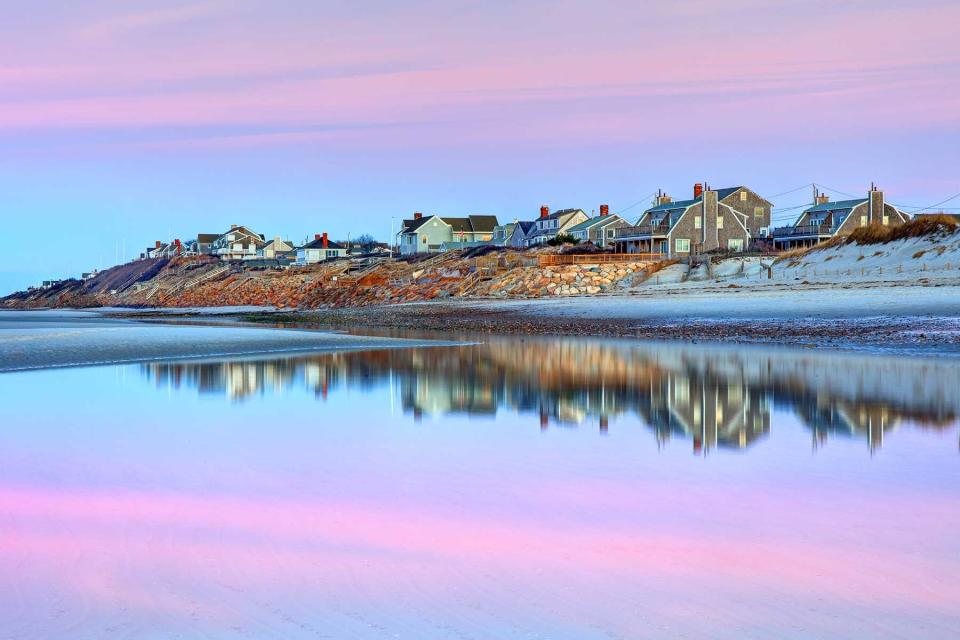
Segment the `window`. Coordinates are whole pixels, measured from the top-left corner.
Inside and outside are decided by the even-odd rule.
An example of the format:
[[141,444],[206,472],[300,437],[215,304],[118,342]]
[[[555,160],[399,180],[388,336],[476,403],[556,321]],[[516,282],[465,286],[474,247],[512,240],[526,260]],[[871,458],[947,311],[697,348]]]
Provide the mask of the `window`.
[[685,239],[677,238],[675,241],[675,251],[678,253],[689,253],[690,249],[690,243],[689,239]]
[[695,229],[701,229],[702,227],[702,220],[701,216],[698,215],[694,217],[694,225]]
[[614,238],[615,236],[615,229],[611,229],[613,228],[606,230],[607,236],[609,238]]
[[747,192],[745,191],[740,191],[740,201],[742,201],[742,202],[747,200]]
[[860,226],[867,226],[868,222],[868,218],[865,214],[860,217]]
[[882,220],[882,224],[885,226],[888,226],[889,224],[889,217],[888,215],[884,215]]
[[728,242],[728,249],[735,252],[739,252],[743,251],[743,239],[730,239]]
[[718,214],[717,221],[717,229],[723,229],[724,227],[724,218],[723,214]]
[[425,235],[422,239],[422,243],[427,245],[428,239]]
[[754,212],[755,218],[760,219],[764,217],[765,213],[764,208],[762,207],[755,207]]

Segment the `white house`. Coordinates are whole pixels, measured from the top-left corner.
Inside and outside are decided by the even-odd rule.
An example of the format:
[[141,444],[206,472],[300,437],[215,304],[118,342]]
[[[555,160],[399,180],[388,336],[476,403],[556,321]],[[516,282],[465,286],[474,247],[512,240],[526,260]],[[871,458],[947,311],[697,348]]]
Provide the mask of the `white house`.
[[231,225],[231,229],[217,238],[212,245],[212,254],[224,260],[241,260],[257,257],[257,253],[266,243],[263,235],[256,233],[243,225]]
[[449,247],[456,246],[471,246],[480,243],[492,243],[495,229],[498,225],[497,216],[481,215],[472,215],[465,217],[455,217],[425,216],[421,213],[415,213],[413,219],[404,220],[402,228],[397,237],[401,255],[410,255],[420,253],[436,253],[442,251],[445,244]]
[[313,264],[336,258],[343,257],[347,255],[346,247],[338,243],[329,240],[327,233],[316,234],[313,241],[301,247],[297,248],[297,254],[296,265],[304,265]]

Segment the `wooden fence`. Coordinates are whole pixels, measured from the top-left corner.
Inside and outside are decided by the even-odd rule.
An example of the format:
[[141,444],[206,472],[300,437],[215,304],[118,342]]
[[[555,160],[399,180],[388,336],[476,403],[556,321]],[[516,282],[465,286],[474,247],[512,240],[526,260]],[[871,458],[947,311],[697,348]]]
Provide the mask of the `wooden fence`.
[[665,254],[659,253],[626,253],[622,254],[546,254],[538,256],[539,266],[547,266],[589,264],[624,263],[629,262],[655,262],[665,259]]

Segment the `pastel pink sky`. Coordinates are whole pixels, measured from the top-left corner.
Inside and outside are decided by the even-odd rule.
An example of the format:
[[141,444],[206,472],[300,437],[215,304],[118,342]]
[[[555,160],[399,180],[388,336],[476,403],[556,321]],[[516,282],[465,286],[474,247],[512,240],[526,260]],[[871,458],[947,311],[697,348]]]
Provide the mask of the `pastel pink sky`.
[[[744,183],[769,196],[813,181],[858,194],[874,180],[901,204],[925,206],[960,191],[956,176],[960,83],[960,45],[954,37],[960,6],[948,1],[759,2],[755,0],[656,2],[341,3],[304,1],[92,2],[70,4],[43,0],[6,6],[0,30],[0,188],[9,232],[35,235],[40,220],[68,232],[42,275],[59,276],[113,261],[125,241],[128,255],[157,238],[192,236],[238,222],[297,240],[316,232],[389,235],[390,219],[421,210],[452,215],[483,212],[509,219],[533,216],[541,203],[596,209],[602,201],[619,211],[660,188],[682,196],[700,179],[718,186]],[[0,291],[26,284],[40,273],[16,253],[0,266]],[[97,254],[77,255],[67,247],[79,239]],[[805,191],[776,204],[790,207]]]

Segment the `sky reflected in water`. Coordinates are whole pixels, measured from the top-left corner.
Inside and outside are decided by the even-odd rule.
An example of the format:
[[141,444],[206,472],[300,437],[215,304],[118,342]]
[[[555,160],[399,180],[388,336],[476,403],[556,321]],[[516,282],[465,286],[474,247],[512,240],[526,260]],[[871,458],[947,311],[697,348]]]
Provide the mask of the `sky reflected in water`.
[[478,346],[348,353],[249,361],[166,363],[6,374],[0,377],[0,638],[148,637],[513,638],[759,637],[952,638],[960,634],[960,508],[958,500],[958,364],[948,359],[900,359],[820,352],[582,340],[492,338]]

